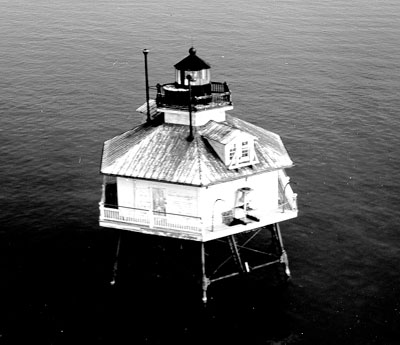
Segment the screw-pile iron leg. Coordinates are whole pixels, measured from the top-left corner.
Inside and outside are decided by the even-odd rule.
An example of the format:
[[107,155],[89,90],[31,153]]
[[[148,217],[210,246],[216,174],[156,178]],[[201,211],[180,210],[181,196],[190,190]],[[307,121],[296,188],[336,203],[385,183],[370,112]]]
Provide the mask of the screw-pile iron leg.
[[[205,243],[201,241],[202,289],[202,300],[205,306],[207,302],[207,290],[209,285],[214,282],[227,278],[250,272],[250,271],[277,263],[284,264],[286,277],[290,278],[291,273],[290,273],[288,257],[283,245],[279,224],[277,223],[266,227],[271,231],[273,241],[277,247],[279,258],[250,268],[247,262],[244,265],[240,253],[240,249],[251,249],[246,247],[246,245],[251,239],[247,241],[243,245],[239,245],[236,240],[235,235],[228,236],[227,240],[232,254],[229,258],[233,258],[238,268],[238,272],[233,272],[229,274],[210,279],[207,275],[206,270],[206,260]],[[113,275],[110,284],[114,285],[116,281],[120,248],[121,244],[122,231],[120,231],[116,250],[114,266],[113,267]],[[229,259],[228,258],[221,266]],[[262,227],[258,230],[261,231]]]
[[119,235],[116,252],[114,265],[113,268],[113,274],[111,282],[110,280],[110,285],[114,285],[116,281],[116,277],[118,268],[118,263],[120,248],[121,242],[122,232],[120,229]]
[[234,235],[232,235],[228,237],[228,240],[229,244],[232,254],[233,258],[241,273],[245,273],[246,271],[244,266],[238,249],[236,240]]
[[222,276],[211,279],[206,276],[205,248],[205,244],[203,241],[201,244],[202,273],[202,285],[203,295],[202,299],[205,306],[207,302],[207,289],[210,284],[217,281],[249,272],[256,269],[279,263],[285,265],[285,273],[288,279],[291,275],[289,265],[288,257],[284,247],[279,225],[280,224],[276,223],[266,227],[271,231],[272,239],[276,247],[279,257],[275,260],[256,266],[253,266],[250,270],[247,263],[243,264],[239,249],[250,249],[245,247],[245,245],[238,245],[238,244],[234,235],[228,236],[228,242],[232,253],[232,257],[235,261],[236,265],[238,266],[239,272],[235,272]]
[[202,300],[205,305],[207,302],[207,289],[210,283],[210,281],[207,277],[206,275],[205,256],[205,245],[203,241],[201,244],[201,251],[202,271],[202,287],[203,293]]
[[280,262],[284,264],[285,266],[285,273],[288,279],[291,275],[289,265],[288,257],[283,245],[283,242],[280,230],[279,223],[276,223],[272,225],[272,229],[271,230],[273,234],[273,235],[276,239],[278,246],[279,244],[280,258]]

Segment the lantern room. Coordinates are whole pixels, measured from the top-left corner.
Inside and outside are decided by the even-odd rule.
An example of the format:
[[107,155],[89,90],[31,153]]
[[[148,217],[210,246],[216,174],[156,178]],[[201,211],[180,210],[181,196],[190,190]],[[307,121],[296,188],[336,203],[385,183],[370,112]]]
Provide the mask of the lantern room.
[[210,65],[196,55],[196,50],[192,46],[189,50],[189,55],[179,62],[174,66],[176,71],[176,83],[179,87],[188,88],[189,82],[188,76],[192,77],[191,78],[191,83],[194,96],[199,96],[208,94],[211,94],[211,86]]
[[211,82],[210,65],[198,56],[196,51],[193,47],[189,49],[189,55],[174,65],[175,69],[175,83],[157,84],[157,96],[156,100],[159,108],[167,108],[177,110],[182,110],[182,107],[187,107],[190,99],[191,106],[193,111],[200,111],[212,108],[217,108],[222,106],[227,107],[232,106],[230,89],[226,83]]

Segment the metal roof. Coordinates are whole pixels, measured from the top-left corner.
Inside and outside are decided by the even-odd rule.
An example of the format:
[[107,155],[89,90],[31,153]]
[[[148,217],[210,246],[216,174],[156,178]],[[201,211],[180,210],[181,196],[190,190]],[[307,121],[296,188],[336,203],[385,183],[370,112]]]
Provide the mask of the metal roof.
[[[158,116],[161,115],[161,112],[158,112],[157,109],[157,105],[155,100],[151,99],[149,99],[149,106],[150,114],[150,118],[153,119]],[[136,109],[136,111],[145,115],[147,115],[147,103],[146,101],[143,105]]]
[[189,49],[189,55],[182,60],[173,66],[177,69],[185,71],[199,71],[205,69],[210,69],[210,65],[196,55],[196,51],[193,47]]
[[205,126],[202,130],[202,136],[208,139],[213,140],[222,144],[226,144],[228,143],[241,134],[248,136],[255,137],[245,132],[225,123],[218,122],[211,120]]
[[[143,124],[109,140],[104,143],[101,167],[101,173],[105,174],[189,185],[204,186],[240,178],[260,173],[289,167],[293,164],[281,140],[280,136],[264,129],[237,118],[227,115],[226,122],[217,124],[212,120],[205,125],[194,129],[194,140],[190,142],[186,139],[189,133],[189,127],[185,125],[163,123],[159,124]],[[230,127],[234,130],[239,130],[255,137],[255,148],[259,163],[252,166],[242,167],[238,169],[230,170],[220,159],[206,139],[212,128],[218,127],[223,128]]]

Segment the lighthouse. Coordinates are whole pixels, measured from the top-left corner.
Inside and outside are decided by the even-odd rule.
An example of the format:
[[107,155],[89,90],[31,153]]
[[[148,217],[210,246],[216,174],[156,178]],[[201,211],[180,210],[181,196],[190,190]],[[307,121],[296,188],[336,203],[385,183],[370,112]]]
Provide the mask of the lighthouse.
[[[297,217],[297,194],[293,192],[286,169],[292,167],[293,163],[279,135],[228,114],[233,108],[232,95],[227,82],[212,82],[210,65],[198,56],[193,46],[186,57],[174,65],[175,71],[175,81],[156,85],[156,96],[150,99],[147,72],[147,50],[143,51],[145,60],[146,102],[136,110],[144,115],[144,122],[122,134],[104,142],[100,171],[103,176],[102,196],[99,205],[100,213],[99,226],[154,235],[199,242],[199,265],[202,278],[202,299],[206,303],[209,284],[236,275],[249,273],[256,269],[270,265],[282,265],[286,276],[290,276],[287,254],[284,248],[279,223]],[[217,240],[226,242],[236,269],[230,273],[218,274],[222,271],[209,269],[207,259],[212,253],[207,252],[207,245]],[[251,249],[251,243],[262,232],[270,233],[275,250]],[[253,263],[242,258],[245,251],[264,253],[264,262]],[[245,235],[251,239],[240,240]]]

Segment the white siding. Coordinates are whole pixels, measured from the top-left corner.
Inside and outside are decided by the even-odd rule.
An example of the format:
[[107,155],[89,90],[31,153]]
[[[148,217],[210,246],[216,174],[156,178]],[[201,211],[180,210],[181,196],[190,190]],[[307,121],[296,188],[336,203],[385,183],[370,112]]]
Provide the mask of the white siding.
[[275,171],[252,176],[246,179],[245,178],[224,183],[214,185],[207,188],[201,188],[200,207],[202,215],[207,225],[217,224],[221,217],[220,213],[233,210],[236,205],[236,201],[237,191],[241,188],[248,187],[253,190],[249,195],[250,203],[257,213],[264,214],[274,211],[278,208],[278,173]]
[[[232,109],[232,106],[226,106],[228,107],[207,110],[201,111],[196,111],[192,112],[192,126],[200,126],[205,125],[208,121],[213,120],[217,122],[221,122],[226,120],[226,116],[225,111]],[[180,124],[185,125],[190,125],[189,112],[187,111],[174,111],[169,109],[161,111],[165,112],[164,118],[166,123]]]
[[278,171],[274,171],[210,186],[208,187],[195,187],[141,180],[137,180],[122,178],[117,178],[118,198],[118,204],[121,211],[127,214],[132,211],[132,208],[143,210],[156,211],[170,215],[201,217],[205,226],[220,225],[223,221],[223,214],[229,214],[238,204],[236,203],[239,189],[246,187],[252,189],[248,196],[249,206],[254,209],[255,214],[262,216],[266,216],[271,212],[275,212],[278,208]]
[[198,216],[198,197],[197,188],[191,187],[186,187],[178,185],[172,185],[167,191],[167,212],[169,213],[186,215],[191,216]]
[[128,216],[132,213],[134,205],[134,180],[127,178],[117,177],[117,190],[118,206],[120,210],[121,216]]
[[250,187],[255,190],[254,197],[253,201],[258,205],[260,210],[267,212],[274,210],[278,207],[278,201],[279,197],[278,192],[278,172],[276,171],[267,173],[253,176],[250,180],[249,178]]
[[117,178],[117,189],[118,201],[118,205],[124,207],[134,207],[134,183],[133,179],[118,177]]
[[198,187],[184,186],[175,184],[161,183],[152,181],[138,180],[117,177],[118,201],[119,208],[134,208],[142,210],[155,210],[160,207],[165,208],[165,212],[179,215],[198,216]]
[[135,180],[135,185],[134,191],[135,199],[135,208],[143,210],[150,210],[151,208],[151,199],[150,190],[146,183],[143,184],[142,181]]

